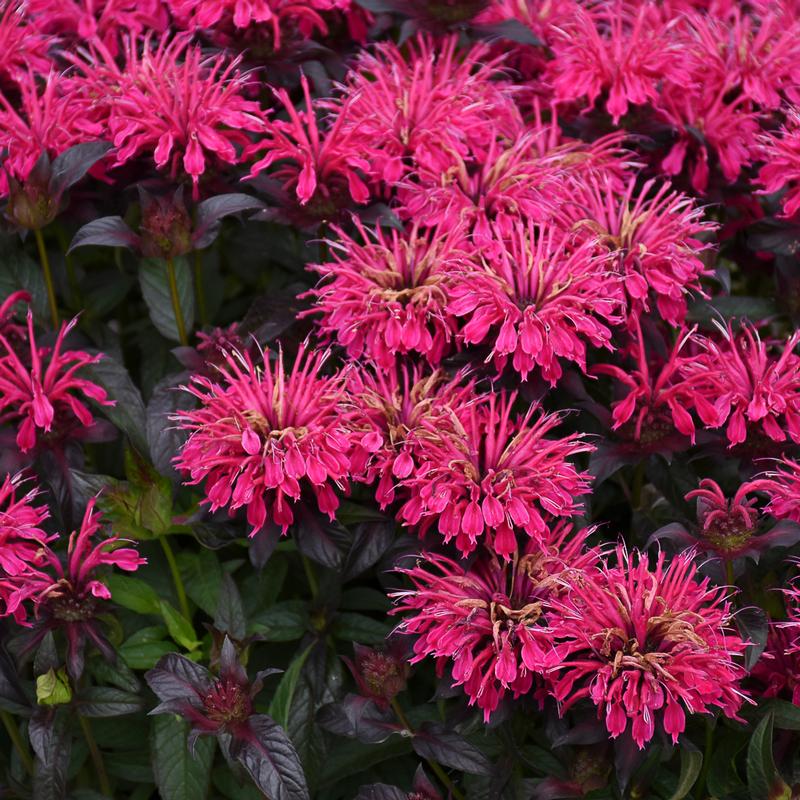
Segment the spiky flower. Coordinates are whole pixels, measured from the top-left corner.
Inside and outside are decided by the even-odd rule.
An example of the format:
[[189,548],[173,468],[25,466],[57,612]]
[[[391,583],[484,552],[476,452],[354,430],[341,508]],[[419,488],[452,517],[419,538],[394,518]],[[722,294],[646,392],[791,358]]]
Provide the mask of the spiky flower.
[[668,182],[647,181],[639,190],[635,179],[631,179],[620,193],[607,177],[577,183],[573,196],[567,200],[562,219],[563,224],[593,240],[599,240],[600,244],[613,258],[612,264],[621,276],[634,313],[650,309],[652,296],[662,319],[674,326],[682,324],[687,313],[687,296],[692,292],[703,295],[699,278],[710,273],[700,256],[707,247],[698,237],[714,230],[716,225],[703,219],[703,210],[695,205],[691,198],[673,190]]
[[24,356],[18,353],[6,337],[0,333],[0,422],[10,422],[17,425],[17,445],[24,454],[30,451],[40,439],[60,439],[68,437],[81,427],[90,428],[94,423],[93,416],[81,398],[88,398],[101,405],[114,406],[116,401],[109,400],[104,389],[91,381],[76,374],[81,368],[99,362],[103,354],[92,355],[82,350],[64,350],[64,340],[77,323],[77,318],[62,324],[52,349],[37,344],[33,326],[33,315],[29,308],[27,319],[27,328],[29,353]]
[[723,587],[711,587],[707,578],[698,580],[691,552],[678,555],[667,565],[663,551],[652,570],[645,555],[627,552],[620,546],[617,550],[617,566],[606,565],[573,587],[563,606],[556,635],[565,647],[562,664],[555,669],[553,694],[561,704],[562,713],[584,697],[590,699],[613,739],[628,731],[641,750],[659,727],[676,742],[685,728],[686,714],[710,713],[717,709],[734,720],[745,696],[738,685],[745,672],[736,659],[749,646],[731,625],[731,609]]
[[333,518],[339,503],[332,487],[346,490],[350,463],[351,437],[342,403],[344,389],[341,380],[321,375],[328,352],[309,352],[301,345],[289,375],[285,372],[283,350],[279,350],[274,366],[269,363],[269,350],[263,353],[263,364],[256,365],[248,351],[225,353],[217,381],[198,373],[184,389],[199,399],[201,407],[175,415],[174,420],[189,435],[174,463],[187,475],[190,486],[204,483],[206,501],[212,512],[225,507],[232,513],[243,506],[254,536],[269,520],[280,526],[285,533],[294,520],[293,508],[304,488],[312,492],[321,511]]
[[451,314],[466,318],[458,335],[467,344],[489,343],[496,368],[501,373],[510,357],[513,368],[525,381],[531,371],[538,368],[545,379],[554,387],[562,373],[560,359],[576,363],[585,372],[587,346],[611,348],[611,326],[623,323],[624,296],[620,275],[610,270],[611,256],[597,252],[597,243],[590,240],[576,241],[574,236],[550,225],[537,226],[530,219],[527,224],[518,222],[507,237],[496,232],[496,245],[483,255],[479,265],[468,262],[455,266],[459,271],[457,280],[453,280],[448,308]]
[[797,642],[797,631],[778,623],[770,623],[765,650],[751,672],[751,676],[764,685],[763,694],[764,698],[785,697],[795,705],[800,706],[800,649]]
[[777,343],[778,354],[770,344],[762,340],[755,326],[742,322],[737,333],[730,322],[724,327],[718,325],[721,335],[720,339],[696,336],[694,341],[703,351],[698,356],[683,363],[681,371],[684,377],[691,381],[696,397],[701,397],[707,402],[696,406],[700,417],[708,427],[717,428],[725,424],[729,447],[745,442],[749,434],[760,430],[773,442],[783,442],[789,439],[800,444],[800,357],[794,351],[800,332],[796,332],[786,341]]
[[347,373],[348,402],[354,409],[351,425],[355,436],[355,444],[351,459],[351,470],[354,477],[369,485],[379,478],[375,497],[382,510],[394,501],[398,484],[413,474],[419,464],[417,441],[419,436],[426,436],[431,427],[440,430],[452,427],[453,412],[475,398],[473,382],[464,383],[462,373],[450,380],[442,370],[426,372],[418,366],[393,364],[390,369],[360,367],[355,365]]
[[786,120],[777,133],[767,134],[762,139],[761,157],[765,163],[760,170],[758,180],[767,194],[787,189],[781,199],[782,215],[787,218],[792,217],[800,210],[800,105],[787,108]]
[[6,0],[0,13],[0,85],[4,86],[15,81],[25,81],[30,74],[46,74],[50,72],[52,63],[48,55],[48,49],[53,43],[51,37],[43,34],[41,25],[31,17],[30,3],[19,0]]
[[387,233],[380,226],[370,231],[356,218],[355,223],[361,242],[339,228],[334,228],[338,238],[329,242],[332,261],[310,267],[323,276],[320,285],[306,294],[315,300],[315,308],[309,313],[321,314],[318,324],[321,330],[345,347],[350,358],[366,357],[384,368],[392,368],[397,354],[420,353],[435,367],[451,347],[456,327],[455,318],[446,310],[454,271],[463,270],[469,259],[466,243],[457,229],[442,233],[435,230],[423,231],[415,223],[402,232],[394,229]]
[[545,413],[532,404],[522,416],[512,416],[516,393],[494,392],[452,412],[450,429],[435,426],[429,421],[423,421],[425,435],[418,435],[417,456],[421,466],[403,483],[411,497],[400,510],[400,518],[410,526],[420,525],[421,535],[434,526],[447,543],[452,540],[465,556],[475,550],[480,540],[507,559],[517,550],[516,531],[524,531],[529,537],[540,537],[547,529],[542,513],[569,517],[581,507],[579,498],[589,489],[588,475],[579,471],[569,458],[594,449],[580,434],[551,439],[547,437],[562,421],[561,415]]
[[484,554],[467,567],[439,554],[423,553],[414,567],[399,569],[411,581],[413,588],[392,593],[398,607],[392,612],[407,615],[397,628],[399,632],[414,636],[412,664],[433,655],[440,675],[450,665],[454,686],[462,686],[471,703],[482,709],[487,722],[506,694],[511,693],[516,698],[531,692],[535,675],[541,675],[561,662],[561,652],[552,635],[553,602],[566,593],[597,560],[597,552],[585,549],[585,540],[591,531],[587,528],[573,535],[571,523],[563,521],[544,531],[541,542],[530,541],[512,562],[504,562],[492,554]]
[[46,505],[34,505],[39,491],[34,487],[20,496],[18,492],[23,487],[24,477],[19,473],[13,476],[7,474],[0,488],[0,574],[15,576],[25,572],[32,565],[38,562],[40,547],[53,539],[40,527],[49,515]]
[[787,457],[778,461],[773,469],[763,472],[748,484],[749,490],[764,492],[769,500],[763,510],[780,520],[790,520],[796,523],[800,523],[800,462]]
[[[102,514],[94,510],[96,501],[92,498],[87,505],[79,530],[69,535],[65,560],[42,540],[35,562],[24,571],[14,575],[0,573],[0,600],[2,604],[0,616],[13,616],[18,624],[34,626],[25,643],[26,650],[32,650],[50,630],[62,631],[68,641],[67,666],[72,677],[79,677],[83,669],[85,645],[90,641],[111,661],[114,657],[114,650],[103,634],[99,617],[106,601],[111,600],[111,591],[102,579],[104,570],[111,567],[133,572],[146,562],[133,547],[118,547],[119,538],[114,536],[94,541],[102,526]],[[31,612],[35,621],[30,621]]]

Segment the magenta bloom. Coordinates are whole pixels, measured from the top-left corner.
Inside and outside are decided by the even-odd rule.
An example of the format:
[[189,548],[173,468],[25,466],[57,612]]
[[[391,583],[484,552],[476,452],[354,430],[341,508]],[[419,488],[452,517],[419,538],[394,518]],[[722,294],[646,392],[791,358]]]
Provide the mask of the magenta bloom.
[[18,490],[22,487],[24,480],[22,473],[12,476],[7,474],[0,488],[0,573],[14,577],[25,572],[38,561],[40,548],[52,539],[40,526],[49,515],[47,507],[34,505],[39,491],[35,488],[31,489],[22,496],[18,496]]
[[95,502],[93,498],[88,504],[79,530],[70,534],[65,561],[45,542],[41,543],[36,560],[29,569],[16,575],[4,574],[0,569],[0,616],[13,616],[17,624],[29,624],[29,606],[38,624],[26,644],[26,650],[32,650],[50,629],[63,631],[68,643],[67,667],[72,677],[79,677],[83,667],[83,652],[86,642],[92,642],[109,660],[114,658],[114,650],[103,634],[99,617],[105,601],[110,600],[111,593],[102,579],[101,569],[115,566],[126,571],[134,571],[146,562],[133,547],[117,547],[118,537],[113,536],[96,542],[92,542],[101,527],[101,513],[94,511]]
[[397,485],[414,473],[419,463],[417,439],[428,436],[429,429],[454,431],[453,414],[474,399],[474,383],[463,384],[460,374],[450,381],[441,369],[428,374],[417,366],[393,364],[389,370],[381,368],[367,369],[354,365],[347,373],[348,402],[355,408],[352,424],[356,444],[351,457],[351,472],[359,481],[370,484],[379,478],[375,496],[382,510],[394,501]]
[[345,128],[343,115],[336,115],[332,125],[324,132],[320,130],[306,77],[302,74],[301,82],[306,108],[305,112],[297,110],[285,89],[274,89],[275,96],[288,114],[289,120],[279,119],[268,122],[265,136],[247,150],[248,157],[265,149],[267,154],[253,165],[250,174],[251,178],[276,163],[277,167],[272,173],[286,192],[293,191],[300,205],[309,207],[306,212],[318,220],[332,219],[353,203],[364,204],[369,200],[370,191],[359,172],[369,173],[369,162],[363,141],[357,141],[355,132]]
[[785,457],[776,463],[775,469],[763,473],[747,485],[751,490],[763,492],[768,496],[768,502],[763,510],[780,520],[790,520],[796,523],[800,523],[800,462]]
[[[280,38],[280,15],[281,7],[287,4],[281,0],[169,0],[171,11],[187,27],[213,28],[222,20],[230,19],[237,28],[244,28],[255,23],[270,23],[275,26],[275,37],[278,42]],[[295,6],[302,8],[301,3],[294,3]],[[280,46],[276,44],[276,49]]]
[[778,623],[770,623],[766,648],[751,672],[751,676],[764,685],[762,692],[764,697],[784,697],[800,707],[800,648],[797,641],[797,631]]
[[725,328],[720,327],[722,340],[697,336],[693,339],[705,352],[683,363],[681,373],[691,382],[696,397],[702,397],[706,402],[696,406],[701,419],[708,427],[716,428],[726,424],[726,433],[730,447],[742,443],[756,431],[762,431],[773,442],[793,441],[800,444],[800,358],[793,351],[800,338],[798,331],[780,345],[781,353],[771,355],[772,348],[760,338],[756,328],[743,321],[737,336],[730,322]]
[[388,233],[380,227],[368,231],[357,218],[355,224],[362,243],[352,238],[340,228],[333,228],[339,237],[329,242],[333,261],[311,267],[323,277],[320,285],[305,295],[315,299],[315,308],[311,313],[323,315],[318,324],[321,330],[344,347],[351,358],[367,357],[383,368],[391,369],[398,354],[420,353],[435,367],[450,348],[457,325],[447,306],[453,273],[464,269],[470,258],[466,251],[467,244],[457,230],[442,233],[436,230],[422,232],[416,224],[401,232],[393,228]]
[[693,547],[728,561],[746,557],[758,561],[761,554],[775,547],[789,547],[800,541],[800,526],[790,522],[779,522],[770,529],[756,505],[757,499],[747,495],[757,487],[757,482],[741,484],[732,498],[728,498],[718,484],[713,479],[701,479],[699,487],[685,494],[686,501],[697,499],[697,526],[690,530],[678,523],[669,524],[652,535],[651,540],[668,539],[685,548]]
[[782,198],[782,216],[793,217],[800,209],[800,106],[791,106],[786,113],[786,121],[777,134],[767,134],[762,139],[761,156],[765,163],[759,173],[759,182],[764,188],[764,193],[774,193],[786,187],[786,191]]
[[90,427],[95,423],[91,413],[80,397],[91,399],[100,405],[113,406],[116,402],[108,399],[104,389],[77,374],[81,368],[99,362],[103,354],[92,355],[80,350],[63,350],[64,340],[77,323],[77,318],[62,324],[52,349],[38,346],[35,339],[32,313],[29,309],[27,319],[29,361],[20,355],[4,335],[0,334],[0,362],[0,422],[10,422],[17,425],[17,445],[23,453],[29,452],[43,435],[61,438],[71,435],[78,426]]
[[0,14],[0,84],[5,85],[13,81],[25,81],[30,74],[46,74],[50,72],[52,63],[48,55],[48,51],[52,43],[52,39],[42,33],[41,25],[31,19],[30,3],[19,0],[7,0]]
[[637,191],[635,178],[630,179],[622,192],[616,191],[607,177],[603,182],[596,180],[580,182],[564,208],[562,223],[570,228],[584,231],[587,238],[597,241],[612,255],[632,305],[632,313],[650,309],[650,297],[654,296],[657,310],[664,320],[674,326],[682,324],[687,312],[687,295],[692,291],[704,296],[699,281],[702,276],[710,274],[699,255],[707,247],[696,237],[715,230],[715,224],[703,220],[703,210],[695,206],[691,198],[672,190],[671,185],[665,181],[659,185],[653,180],[648,181]]
[[523,416],[511,417],[517,393],[494,392],[458,409],[453,418],[454,430],[442,430],[428,422],[423,422],[427,436],[418,435],[417,457],[421,466],[403,483],[411,495],[400,511],[400,518],[408,525],[420,525],[421,535],[434,525],[445,542],[453,541],[465,556],[475,550],[480,540],[507,559],[517,550],[516,531],[521,530],[531,537],[540,537],[548,530],[541,513],[557,516],[571,516],[581,507],[579,499],[589,488],[589,475],[578,471],[569,458],[595,449],[580,434],[554,439],[546,437],[561,421],[561,415],[544,413],[532,404]]
[[269,520],[280,526],[285,533],[294,520],[292,506],[300,499],[303,486],[313,492],[320,510],[333,518],[339,503],[332,486],[347,490],[352,442],[343,405],[343,388],[341,380],[320,375],[328,352],[307,352],[303,345],[288,376],[285,372],[283,354],[280,350],[274,366],[269,364],[268,351],[263,354],[264,366],[256,366],[248,352],[225,353],[225,365],[218,367],[219,380],[196,374],[185,389],[200,401],[200,408],[176,415],[173,420],[190,435],[174,462],[189,478],[188,485],[205,484],[206,502],[213,512],[226,506],[231,513],[244,506],[254,536]]
[[736,659],[748,646],[733,628],[725,589],[710,587],[708,579],[698,580],[691,553],[678,555],[666,566],[664,553],[659,554],[654,571],[643,554],[626,552],[621,546],[617,548],[618,567],[605,566],[573,587],[562,608],[556,634],[564,644],[565,656],[554,678],[554,695],[561,704],[562,714],[579,700],[589,698],[595,705],[613,739],[628,730],[641,750],[653,737],[657,724],[676,742],[685,727],[686,713],[710,713],[716,708],[734,720],[745,696],[738,686],[745,672]]
[[555,56],[549,63],[548,78],[552,84],[556,100],[574,102],[585,98],[591,107],[603,93],[607,93],[606,108],[615,125],[628,110],[630,105],[642,105],[657,99],[659,82],[667,80],[680,81],[684,71],[681,54],[655,3],[648,2],[636,3],[617,0],[613,2],[595,5],[589,10],[576,6],[569,18],[561,23],[551,45]]
[[524,126],[508,83],[499,80],[500,60],[488,58],[488,46],[479,43],[463,54],[457,50],[458,36],[449,36],[437,45],[429,36],[419,36],[401,50],[392,42],[379,43],[372,52],[362,52],[341,89],[342,97],[327,104],[331,111],[342,115],[344,127],[372,151],[367,166],[370,176],[394,184],[419,167],[442,175],[456,163],[454,157],[484,159],[491,143],[499,133],[509,137],[522,130]]
[[515,371],[525,380],[530,372],[538,367],[545,379],[554,387],[563,372],[558,359],[574,362],[585,372],[587,345],[612,349],[610,325],[623,324],[624,295],[619,275],[610,270],[611,257],[597,253],[596,243],[589,240],[575,241],[574,236],[552,226],[537,226],[529,220],[527,226],[521,222],[516,224],[508,237],[497,234],[497,248],[491,248],[481,260],[481,267],[467,262],[462,265],[457,280],[453,280],[448,311],[460,317],[467,317],[459,335],[466,344],[488,343],[498,372],[502,372],[509,358]]
[[535,675],[541,675],[561,662],[561,654],[550,626],[554,603],[597,560],[597,552],[586,549],[584,543],[591,530],[585,529],[573,535],[571,523],[563,521],[544,533],[541,543],[530,540],[514,562],[503,562],[494,555],[485,553],[467,568],[439,554],[423,553],[414,567],[398,570],[409,577],[414,588],[392,593],[398,605],[393,613],[409,613],[397,628],[399,632],[415,636],[412,664],[433,655],[440,676],[450,664],[454,686],[462,686],[471,704],[482,708],[486,722],[509,691],[516,698],[531,692]]
[[181,170],[190,176],[197,196],[199,179],[207,170],[220,163],[235,164],[239,162],[242,148],[251,143],[246,131],[261,132],[265,128],[259,104],[242,96],[246,78],[238,70],[239,59],[231,60],[221,54],[207,56],[184,35],[171,38],[165,34],[153,48],[150,37],[146,37],[141,54],[139,41],[131,39],[127,46],[125,70],[121,73],[105,69],[89,70],[88,83],[103,97],[113,96],[114,100],[109,106],[108,124],[119,165],[141,155],[150,155],[158,169],[167,169],[173,179]]

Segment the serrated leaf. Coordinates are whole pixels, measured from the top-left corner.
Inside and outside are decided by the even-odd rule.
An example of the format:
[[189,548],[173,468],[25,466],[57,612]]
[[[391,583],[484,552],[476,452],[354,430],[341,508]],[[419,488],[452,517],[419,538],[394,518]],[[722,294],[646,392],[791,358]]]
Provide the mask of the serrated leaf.
[[438,723],[425,722],[419,727],[412,740],[412,746],[415,752],[424,759],[435,761],[447,767],[471,774],[480,775],[489,775],[492,770],[491,763],[481,750],[480,750],[459,734]]
[[67,713],[62,709],[54,714],[46,712],[35,715],[29,725],[29,736],[35,755],[33,782],[33,797],[37,800],[63,800],[66,794],[67,779],[72,739],[69,733]]
[[290,600],[277,603],[251,619],[250,628],[253,632],[257,633],[266,641],[277,642],[299,640],[309,628],[309,613],[307,604],[303,601],[297,600]]
[[115,406],[98,406],[98,410],[127,435],[132,444],[142,453],[147,453],[146,420],[145,409],[141,394],[134,384],[127,370],[112,357],[105,355],[98,363],[87,366],[84,370],[87,377],[104,388],[110,398],[116,401]]
[[[172,303],[167,264],[164,260],[151,258],[140,260],[138,271],[141,290],[152,322],[158,331],[166,338],[175,342],[180,342],[179,334]],[[185,257],[174,258],[174,265],[179,304],[181,309],[187,334],[193,329],[195,314],[194,292],[191,269]]]
[[364,522],[355,527],[353,540],[344,562],[343,569],[344,580],[350,580],[375,565],[394,541],[396,525],[393,519]]
[[365,644],[382,644],[392,629],[392,626],[362,614],[350,612],[343,612],[338,615],[333,623],[332,630],[333,635],[340,640]]
[[247,722],[250,735],[245,739],[235,738],[231,748],[231,753],[246,770],[258,788],[272,800],[309,800],[309,794],[303,769],[294,747],[283,729],[266,715],[253,715]]
[[227,633],[230,638],[237,640],[243,640],[246,634],[246,620],[241,597],[234,581],[229,574],[224,573],[221,581],[214,619],[214,625],[217,630]]
[[202,800],[208,796],[216,740],[210,737],[200,737],[194,745],[194,757],[189,752],[187,742],[189,724],[174,715],[167,715],[153,717],[151,733],[151,756],[155,780],[162,800]]
[[340,569],[344,558],[344,551],[350,540],[348,531],[335,521],[331,521],[323,514],[316,509],[301,501],[297,505],[295,509],[294,539],[300,552],[319,564],[334,569]]
[[83,717],[116,717],[139,712],[143,706],[141,698],[136,694],[113,687],[91,686],[82,690],[76,699],[77,703],[77,712]]
[[154,388],[146,409],[146,429],[150,456],[153,464],[161,474],[174,480],[178,479],[178,474],[173,465],[173,459],[187,437],[169,418],[179,410],[188,410],[194,406],[196,400],[190,393],[177,388],[187,377],[187,372],[165,376]]

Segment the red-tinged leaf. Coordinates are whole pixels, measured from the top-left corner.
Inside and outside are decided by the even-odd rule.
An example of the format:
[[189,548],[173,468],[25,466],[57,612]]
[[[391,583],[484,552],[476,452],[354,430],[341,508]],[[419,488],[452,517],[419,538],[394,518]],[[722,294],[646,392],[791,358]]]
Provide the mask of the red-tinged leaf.
[[93,245],[100,246],[134,248],[138,246],[139,238],[120,216],[108,216],[91,221],[78,230],[73,238],[67,251],[68,254],[80,247]]

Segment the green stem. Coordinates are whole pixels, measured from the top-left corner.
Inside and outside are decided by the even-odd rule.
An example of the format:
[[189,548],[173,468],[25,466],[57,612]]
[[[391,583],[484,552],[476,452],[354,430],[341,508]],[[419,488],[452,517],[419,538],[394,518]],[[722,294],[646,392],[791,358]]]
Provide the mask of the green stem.
[[26,771],[29,775],[33,775],[33,761],[20,734],[14,719],[9,712],[0,709],[0,718],[13,744]]
[[730,559],[725,560],[726,579],[727,585],[731,587],[735,586],[735,581],[733,563]]
[[57,329],[60,322],[55,292],[50,264],[43,236],[41,230],[37,228],[34,231],[39,257],[43,272],[46,285],[51,316],[51,320],[54,328]]
[[112,791],[102,754],[93,735],[89,720],[85,717],[79,715],[80,725],[90,752],[91,757],[100,787],[101,792],[105,797],[109,798],[113,797]]
[[318,582],[314,573],[313,568],[308,558],[304,555],[300,553],[303,566],[309,586],[313,598],[316,598],[318,591]]
[[706,794],[706,786],[707,776],[710,766],[713,744],[713,738],[714,728],[711,721],[707,719],[706,723],[705,742],[702,767],[696,786],[696,796],[697,800],[701,800]]
[[645,469],[645,463],[641,460],[637,465],[634,472],[633,481],[631,492],[632,497],[631,502],[634,510],[640,509],[641,505],[641,496],[644,483]]
[[192,617],[185,589],[175,557],[167,536],[162,534],[158,538],[167,561],[171,573],[178,598],[181,611],[187,621],[191,621]]
[[[426,761],[441,782],[447,789],[453,800],[465,800],[463,793],[455,786],[450,778],[441,766],[434,760],[428,758]],[[392,708],[399,722],[413,735],[414,730],[396,698],[392,698],[391,703]]]
[[203,278],[203,273],[202,254],[200,250],[194,250],[194,279],[197,304],[201,325],[208,325],[208,317],[206,299]]
[[174,317],[178,333],[179,340],[183,346],[188,346],[188,342],[187,333],[179,298],[175,267],[173,259],[169,258],[166,262],[167,264],[168,278]]

